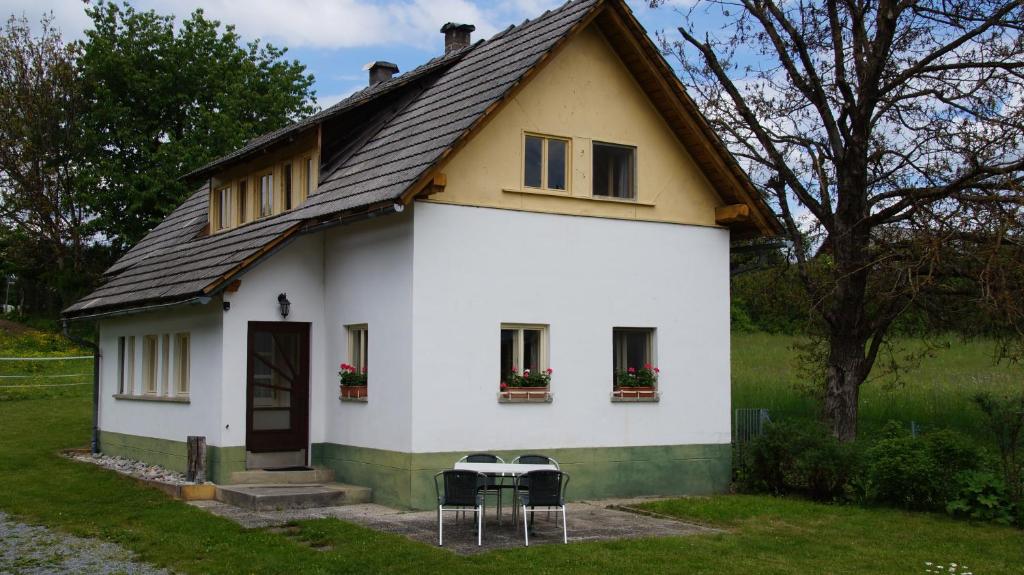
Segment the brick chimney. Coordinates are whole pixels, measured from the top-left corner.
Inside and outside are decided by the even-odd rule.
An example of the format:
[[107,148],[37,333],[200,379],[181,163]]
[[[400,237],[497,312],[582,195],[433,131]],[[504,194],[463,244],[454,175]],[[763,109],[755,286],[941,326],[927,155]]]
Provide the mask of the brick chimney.
[[475,26],[470,24],[461,24],[452,22],[448,22],[442,26],[440,30],[445,36],[445,55],[469,46],[471,42],[471,33],[475,30]]
[[372,86],[381,82],[391,79],[393,75],[399,72],[398,66],[393,63],[385,61],[375,61],[363,67],[369,71],[369,85]]

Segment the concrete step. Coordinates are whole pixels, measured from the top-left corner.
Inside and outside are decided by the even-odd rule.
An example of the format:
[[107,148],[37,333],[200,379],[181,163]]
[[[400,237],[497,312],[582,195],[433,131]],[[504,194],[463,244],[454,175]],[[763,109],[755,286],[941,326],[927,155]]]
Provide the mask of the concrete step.
[[372,490],[366,487],[335,483],[322,484],[242,484],[217,486],[216,499],[221,502],[257,511],[284,509],[298,509],[347,505],[371,502]]
[[334,481],[334,470],[315,468],[313,469],[296,469],[274,470],[266,469],[232,472],[230,476],[230,484],[304,484],[329,483]]

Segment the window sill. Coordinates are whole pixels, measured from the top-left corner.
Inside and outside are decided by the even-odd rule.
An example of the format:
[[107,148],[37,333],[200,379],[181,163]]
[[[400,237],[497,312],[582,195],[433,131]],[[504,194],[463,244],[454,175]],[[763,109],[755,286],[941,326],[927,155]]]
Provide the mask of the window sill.
[[368,403],[368,397],[366,396],[359,397],[345,396],[339,396],[339,400],[342,402],[361,403]]
[[547,391],[543,392],[521,392],[516,394],[515,392],[498,392],[498,403],[517,404],[544,404],[553,402],[553,394]]
[[654,390],[653,395],[646,395],[646,396],[634,393],[614,391],[610,395],[610,399],[612,403],[660,403],[660,392]]
[[189,404],[191,399],[187,396],[172,396],[140,395],[114,394],[112,397],[118,400],[140,401],[153,402]]
[[655,207],[655,203],[642,201],[633,199],[626,199],[610,197],[594,196],[573,195],[567,192],[562,192],[540,189],[524,188],[520,189],[506,188],[502,188],[503,192],[510,193],[556,197],[611,203],[635,206],[648,207]]

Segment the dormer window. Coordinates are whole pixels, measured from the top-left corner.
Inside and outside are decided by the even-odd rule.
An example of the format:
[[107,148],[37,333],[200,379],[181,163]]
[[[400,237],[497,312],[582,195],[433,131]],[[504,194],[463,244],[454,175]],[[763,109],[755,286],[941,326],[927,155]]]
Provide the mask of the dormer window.
[[248,198],[248,188],[246,179],[238,180],[237,187],[237,195],[238,217],[239,224],[247,222],[249,217],[247,210]]
[[567,187],[567,173],[569,142],[563,138],[527,134],[525,138],[524,151],[524,186],[528,187],[559,191],[565,191]]
[[636,196],[635,147],[607,143],[593,142],[593,196],[634,200]]
[[273,214],[273,173],[269,172],[259,177],[259,217],[266,217]]
[[217,199],[218,203],[217,210],[217,225],[218,229],[225,229],[232,226],[231,213],[231,193],[232,191],[230,185],[217,189]]
[[283,166],[282,187],[282,195],[284,210],[290,210],[293,206],[293,192],[292,171],[292,167],[291,163],[288,163]]

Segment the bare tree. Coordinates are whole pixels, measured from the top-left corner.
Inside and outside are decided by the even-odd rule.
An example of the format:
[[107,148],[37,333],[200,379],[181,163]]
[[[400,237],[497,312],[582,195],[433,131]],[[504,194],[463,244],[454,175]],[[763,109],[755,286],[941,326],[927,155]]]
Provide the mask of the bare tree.
[[[998,266],[1020,262],[1018,237],[1024,157],[1024,9],[1018,0],[735,0],[705,0],[683,14],[682,40],[664,44],[681,62],[683,78],[714,126],[776,207],[794,247],[800,280],[822,329],[823,414],[838,438],[849,441],[856,437],[859,390],[876,363],[894,322],[925,293],[956,294],[1019,308],[1016,277]],[[714,32],[698,33],[695,25],[712,20],[724,23]],[[807,245],[808,236],[821,244]]]

